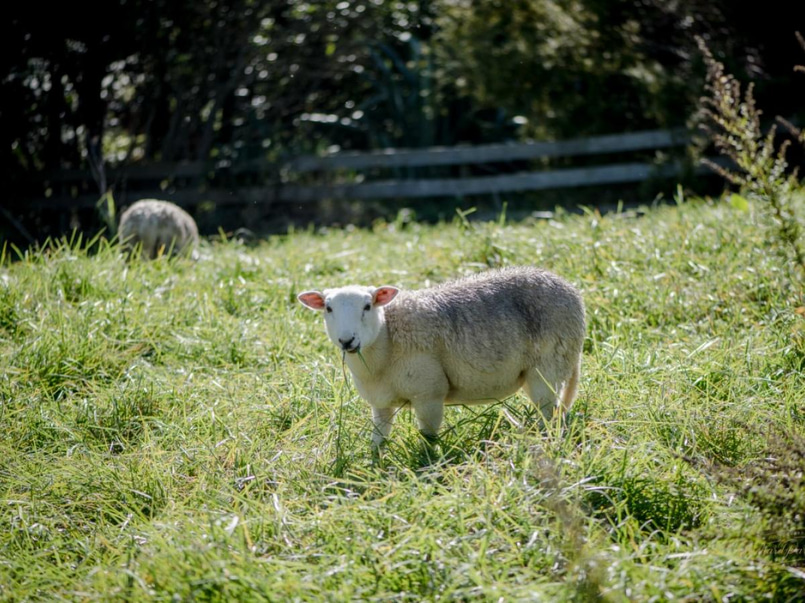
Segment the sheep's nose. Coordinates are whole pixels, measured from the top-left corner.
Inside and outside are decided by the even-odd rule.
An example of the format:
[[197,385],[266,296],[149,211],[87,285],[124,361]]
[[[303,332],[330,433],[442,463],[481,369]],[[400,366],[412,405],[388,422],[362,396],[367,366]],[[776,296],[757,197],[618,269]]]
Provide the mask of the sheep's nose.
[[348,350],[351,348],[355,338],[353,335],[352,337],[351,337],[347,339],[343,338],[339,338],[338,340],[344,350]]

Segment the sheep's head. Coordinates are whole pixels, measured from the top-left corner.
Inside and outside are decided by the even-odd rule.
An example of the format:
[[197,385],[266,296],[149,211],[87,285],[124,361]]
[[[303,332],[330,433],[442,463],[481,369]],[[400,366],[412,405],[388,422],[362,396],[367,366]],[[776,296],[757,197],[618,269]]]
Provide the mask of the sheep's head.
[[376,339],[383,323],[383,307],[391,302],[399,292],[397,288],[389,286],[377,287],[348,286],[340,288],[326,290],[322,293],[313,290],[298,295],[299,301],[308,308],[324,312],[326,329],[329,337],[341,350],[350,353],[355,353],[371,345]]

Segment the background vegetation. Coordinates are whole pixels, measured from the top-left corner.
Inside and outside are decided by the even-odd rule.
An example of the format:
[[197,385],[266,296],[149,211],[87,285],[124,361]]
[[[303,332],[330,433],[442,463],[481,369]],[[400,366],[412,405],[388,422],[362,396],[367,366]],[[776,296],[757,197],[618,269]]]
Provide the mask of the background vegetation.
[[46,17],[38,5],[16,3],[3,8],[0,30],[6,49],[0,61],[0,159],[4,179],[13,183],[62,167],[85,167],[94,146],[108,163],[202,160],[220,168],[249,158],[271,162],[283,156],[336,146],[345,149],[485,142],[532,136],[555,138],[684,125],[696,103],[704,77],[693,35],[703,35],[717,57],[727,57],[729,72],[757,80],[759,102],[769,113],[790,117],[801,110],[803,84],[791,83],[791,57],[797,49],[794,31],[802,25],[805,11],[798,3],[770,0],[759,11],[755,5],[715,2],[640,0],[427,0],[391,2],[376,0],[245,0],[219,1],[116,0],[93,5],[91,16],[67,6],[49,6]]

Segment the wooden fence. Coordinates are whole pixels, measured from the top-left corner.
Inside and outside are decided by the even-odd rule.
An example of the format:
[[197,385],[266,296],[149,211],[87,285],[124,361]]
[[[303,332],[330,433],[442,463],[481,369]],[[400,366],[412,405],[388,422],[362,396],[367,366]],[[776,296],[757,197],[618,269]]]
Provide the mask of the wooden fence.
[[[205,202],[218,204],[303,203],[327,200],[401,199],[480,195],[638,182],[653,178],[675,177],[683,169],[678,160],[660,164],[648,162],[624,162],[601,165],[458,177],[415,178],[389,177],[373,180],[365,178],[367,172],[390,173],[442,166],[474,166],[552,159],[664,150],[686,146],[691,140],[686,130],[653,130],[630,133],[551,142],[538,142],[431,148],[411,150],[400,149],[297,157],[288,161],[273,173],[283,175],[269,184],[258,186],[239,186],[228,189],[206,187],[204,183],[210,174],[216,175],[216,169],[201,162],[165,165],[133,166],[109,171],[107,181],[116,185],[115,194],[119,203],[125,204],[137,198],[154,197],[166,198],[183,205],[194,205]],[[51,196],[32,200],[28,207],[35,209],[93,207],[99,198],[93,191],[88,173],[73,169],[55,174],[48,180]],[[266,175],[269,171],[266,162],[253,161],[231,167],[226,173],[232,175]],[[156,187],[153,182],[171,182],[168,188]]]

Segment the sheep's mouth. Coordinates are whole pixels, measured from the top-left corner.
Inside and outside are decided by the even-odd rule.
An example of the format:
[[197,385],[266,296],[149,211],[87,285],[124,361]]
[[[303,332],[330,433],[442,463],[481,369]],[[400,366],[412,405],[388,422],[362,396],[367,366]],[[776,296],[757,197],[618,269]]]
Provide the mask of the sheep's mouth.
[[345,348],[344,347],[344,351],[347,353],[354,354],[360,352],[360,346],[353,346],[355,347]]

